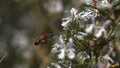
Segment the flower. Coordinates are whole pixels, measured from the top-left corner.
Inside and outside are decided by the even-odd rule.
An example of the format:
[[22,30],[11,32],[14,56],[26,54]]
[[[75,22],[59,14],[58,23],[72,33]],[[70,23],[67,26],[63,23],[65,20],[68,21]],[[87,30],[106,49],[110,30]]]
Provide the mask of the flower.
[[65,50],[67,49],[64,48],[59,50],[60,52],[58,55],[59,60],[60,59],[64,59],[65,55]]
[[60,68],[62,67],[58,64],[56,63],[52,63],[50,64],[56,67],[54,68]]
[[85,30],[86,34],[87,33],[93,32],[92,31],[95,25],[94,23],[92,24],[87,28]]
[[106,32],[105,27],[108,27],[106,26],[110,24],[109,23],[112,21],[108,20],[106,21],[105,21],[98,31],[99,32],[95,33],[95,37],[98,38],[100,38],[102,35],[103,33],[105,37],[106,36]]
[[76,18],[77,18],[77,14],[78,10],[74,8],[73,7],[70,11],[71,15],[72,18],[72,16]]
[[93,11],[89,9],[86,10],[88,11],[83,11],[78,14],[79,18],[82,19],[86,21],[92,17],[94,16]]
[[70,16],[66,18],[61,19],[63,20],[63,21],[61,25],[64,27],[67,27],[69,25],[67,24],[71,22],[71,21],[76,19],[77,17],[78,19],[77,11],[78,13],[78,10],[74,8],[73,7],[70,11]]
[[76,35],[77,39],[80,40],[84,40],[84,36],[80,35]]
[[92,4],[92,0],[80,0],[80,3],[83,4],[83,3],[88,4]]
[[63,44],[63,46],[65,42],[62,36],[61,34],[59,40],[60,44]]
[[74,59],[75,55],[75,49],[72,47],[74,46],[73,39],[71,38],[69,38],[69,40],[66,45],[64,39],[63,41],[63,36],[61,34],[59,38],[59,43],[56,43],[54,44],[52,49],[51,52],[58,53],[58,58],[60,59],[64,59],[66,55],[69,59]]
[[78,62],[79,61],[82,65],[83,64],[85,60],[90,58],[90,56],[85,52],[87,51],[81,51],[77,54],[76,58]]
[[67,27],[69,22],[73,21],[72,20],[72,18],[68,18],[70,17],[62,19],[62,20],[66,20],[64,23],[63,21],[61,25],[64,27]]
[[98,7],[103,8],[111,8],[112,6],[113,5],[109,3],[108,0],[103,0],[99,2]]
[[84,40],[84,36],[87,36],[89,34],[82,32],[79,31],[77,35],[74,36],[79,40]]
[[74,59],[75,57],[75,49],[74,48],[71,48],[67,49],[67,54],[68,52],[67,57],[70,59]]
[[106,34],[106,32],[104,28],[101,28],[95,35],[96,38],[100,38],[104,32],[105,36]]

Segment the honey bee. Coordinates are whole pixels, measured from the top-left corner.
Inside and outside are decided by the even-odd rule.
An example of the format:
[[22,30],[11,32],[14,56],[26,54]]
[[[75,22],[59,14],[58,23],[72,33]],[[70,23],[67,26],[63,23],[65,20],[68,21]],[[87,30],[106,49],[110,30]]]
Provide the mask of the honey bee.
[[47,42],[51,37],[51,35],[47,33],[42,35],[35,41],[36,42],[33,44],[37,45],[42,44],[42,45],[47,43]]

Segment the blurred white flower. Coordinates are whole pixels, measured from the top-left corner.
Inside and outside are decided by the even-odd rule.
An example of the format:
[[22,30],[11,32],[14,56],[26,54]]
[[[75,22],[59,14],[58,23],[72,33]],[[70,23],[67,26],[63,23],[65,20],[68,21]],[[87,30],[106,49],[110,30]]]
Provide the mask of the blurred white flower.
[[103,23],[102,27],[104,27],[104,28],[108,26],[110,24],[111,20],[107,20],[104,22]]
[[106,32],[104,28],[101,28],[95,35],[96,38],[100,38],[102,35],[102,34],[106,35]]
[[79,18],[85,20],[86,21],[92,17],[93,17],[93,11],[89,9],[86,10],[88,11],[83,11],[78,14]]
[[60,68],[62,67],[58,64],[56,63],[52,63],[50,64],[56,67],[54,68]]
[[59,40],[60,44],[64,44],[65,42],[62,36],[63,35],[60,35]]
[[80,0],[80,3],[84,4],[82,3],[88,4],[92,4],[92,0]]
[[95,64],[94,65],[95,67],[100,68],[110,68],[110,64],[111,65],[109,61],[103,61],[97,60],[99,61]]
[[114,63],[113,59],[108,55],[106,55],[102,57],[104,58],[104,59],[110,62]]
[[85,52],[87,51],[81,51],[77,54],[76,58],[78,62],[79,61],[82,65],[83,64],[85,60],[90,58],[90,56]]
[[80,40],[84,40],[84,36],[80,35],[76,35],[77,39]]
[[88,27],[85,29],[86,34],[87,33],[91,33],[95,25],[94,23],[92,24]]
[[[72,20],[72,18],[68,18],[70,17],[63,19],[62,19],[64,22],[63,21],[61,25],[64,27],[67,27],[68,26],[68,22],[69,24]],[[65,20],[66,21],[64,21],[64,20]]]
[[104,56],[103,57],[104,59],[109,61],[113,63],[114,63],[114,62],[110,56],[113,52],[113,48],[111,47],[109,47],[109,49],[108,53]]
[[62,0],[49,0],[44,4],[44,8],[51,13],[60,13],[63,9]]
[[87,36],[89,34],[82,32],[78,32],[78,34],[74,36],[79,40],[84,40],[84,36]]
[[69,40],[67,44],[69,48],[73,48],[74,45],[73,40],[72,38],[69,38]]
[[113,64],[114,62],[110,56],[109,55],[105,55],[104,57],[103,55],[103,61],[99,60],[98,60],[97,64],[97,68],[110,68],[112,62]]
[[63,35],[60,35],[56,43],[54,44],[52,50],[50,51],[56,53],[61,52],[59,50],[63,48],[65,48],[65,43],[64,45],[65,42],[62,36]]
[[87,33],[91,33],[92,32],[94,27],[95,27],[95,16],[93,16],[92,18],[91,16],[92,23],[93,24],[89,25],[90,26],[86,28],[85,31]]
[[27,48],[29,41],[27,35],[28,34],[24,31],[15,31],[13,34],[12,45],[16,47],[16,46],[20,48],[20,49],[24,49]]
[[58,53],[58,58],[60,59],[64,59],[66,55],[69,59],[74,59],[75,55],[75,52],[74,54],[75,50],[73,47],[74,45],[72,37],[71,39],[70,37],[68,42],[67,43],[66,45],[64,40],[63,39],[62,35],[61,34],[59,38],[59,43],[56,43],[54,44],[52,49],[51,52]]
[[75,19],[76,18],[78,17],[77,14],[78,10],[74,8],[73,7],[70,11],[72,17],[73,15]]
[[110,56],[113,52],[113,48],[111,47],[109,47],[109,49],[108,53],[103,56],[102,55],[103,59],[102,61],[100,60],[98,60],[97,67],[100,68],[110,68],[111,64],[114,63],[115,63],[111,57]]
[[95,33],[95,37],[98,38],[100,38],[102,35],[103,33],[106,38],[106,32],[105,28],[108,26],[111,21],[110,20],[106,20],[108,21],[105,21],[98,31],[99,32]]
[[111,8],[112,6],[113,5],[109,3],[108,0],[103,0],[99,2],[98,7],[103,8]]
[[60,52],[58,55],[59,60],[60,59],[64,59],[65,57],[65,50],[67,49],[63,48],[59,50]]
[[70,59],[74,59],[75,57],[75,49],[71,48],[66,51],[68,52],[67,57]]
[[69,40],[67,44],[68,45],[68,49],[66,50],[67,54],[67,57],[70,59],[74,59],[75,55],[74,51],[75,53],[75,49],[72,47],[74,46],[73,39],[71,38],[69,38]]
[[56,53],[58,53],[58,47],[53,47],[51,50],[51,52]]
[[83,32],[79,32],[77,33],[83,36],[87,36],[88,34]]
[[77,11],[78,13],[78,10],[74,8],[73,7],[70,11],[70,16],[66,18],[61,19],[63,20],[63,21],[61,25],[64,27],[67,27],[68,26],[68,22],[69,23],[73,20],[77,18],[78,18]]

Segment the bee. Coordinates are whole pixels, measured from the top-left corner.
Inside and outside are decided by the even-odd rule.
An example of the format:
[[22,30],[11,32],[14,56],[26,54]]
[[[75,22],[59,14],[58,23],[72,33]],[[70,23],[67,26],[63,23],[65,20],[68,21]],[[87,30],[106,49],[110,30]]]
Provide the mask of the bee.
[[47,43],[47,42],[51,37],[52,36],[48,33],[41,35],[35,42],[34,44],[37,45],[42,44],[42,45]]

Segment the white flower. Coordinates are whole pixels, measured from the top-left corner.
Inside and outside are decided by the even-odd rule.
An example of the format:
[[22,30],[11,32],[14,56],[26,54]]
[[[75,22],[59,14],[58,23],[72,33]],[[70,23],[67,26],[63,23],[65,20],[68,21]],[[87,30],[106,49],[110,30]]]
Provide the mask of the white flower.
[[69,59],[73,59],[75,56],[75,52],[74,54],[75,50],[73,47],[74,45],[72,37],[71,39],[70,37],[68,42],[67,43],[66,45],[64,40],[63,39],[63,38],[61,34],[58,41],[60,42],[54,44],[52,49],[51,52],[58,53],[58,55],[57,55],[59,59],[64,59],[66,55]]
[[53,0],[55,1],[51,0],[53,1],[49,0],[44,4],[44,8],[50,12],[51,13],[60,13],[63,9],[62,0]]
[[68,47],[72,48],[74,46],[73,39],[71,38],[69,38],[68,44],[67,42]]
[[60,48],[60,53],[58,55],[59,60],[60,59],[64,59],[65,57],[65,50],[67,49],[63,48],[61,50]]
[[106,32],[105,27],[108,27],[106,26],[110,24],[109,23],[112,21],[108,20],[104,22],[100,29],[100,31],[99,29],[97,33],[95,33],[95,37],[98,38],[100,38],[102,35],[103,33],[106,38]]
[[104,59],[113,63],[114,63],[113,59],[108,55],[106,55],[102,57],[104,58]]
[[98,68],[110,68],[111,63],[108,61],[102,61],[98,60],[98,62],[94,65]]
[[86,21],[92,17],[93,16],[93,12],[91,10],[87,9],[87,11],[83,11],[78,14],[79,18],[85,20]]
[[92,0],[80,0],[81,5],[83,3],[89,4],[92,4]]
[[87,36],[88,34],[83,32],[79,32],[77,33],[79,34],[74,36],[79,40],[84,40],[84,36]]
[[67,27],[69,22],[73,21],[72,20],[72,18],[68,18],[66,19],[62,19],[67,21],[63,22],[62,23],[61,25],[64,27]]
[[72,47],[74,46],[73,39],[71,38],[69,38],[69,40],[67,44],[68,45],[68,49],[66,49],[68,59],[69,58],[70,59],[74,59],[75,55],[74,51],[75,53],[75,49]]
[[91,33],[95,25],[94,23],[92,24],[88,27],[85,29],[86,34],[87,33]]
[[63,38],[61,34],[59,38],[60,44],[64,44],[65,43]]
[[111,20],[108,20],[104,22],[103,23],[102,27],[104,27],[104,28],[110,24]]
[[[111,53],[112,55],[113,49],[112,47],[109,47],[109,49],[108,53],[103,56],[103,60],[101,61],[102,60],[98,60],[98,68],[104,68],[102,67],[106,68],[110,68],[111,64],[111,63],[115,63],[111,57],[110,58]],[[106,48],[105,46],[105,50],[106,52]],[[107,47],[107,49],[108,49],[108,48]]]
[[80,35],[76,35],[77,39],[80,40],[84,40],[84,36]]
[[85,51],[81,51],[77,54],[76,59],[82,64],[83,64],[85,60],[90,58],[90,57]]
[[53,48],[52,48],[51,52],[56,53],[58,53],[58,49],[59,48],[55,47]]
[[104,28],[101,28],[95,35],[96,38],[100,38],[104,32],[105,36],[106,34],[106,32]]
[[75,57],[75,52],[74,54],[75,50],[76,49],[71,48],[67,50],[69,51],[68,52],[67,57],[70,59],[74,59]]
[[58,64],[56,63],[52,63],[50,64],[56,67],[54,68],[60,68],[62,67]]
[[54,44],[52,49],[51,52],[58,53],[59,51],[59,49],[65,48],[65,43],[64,45],[65,42],[62,36],[63,35],[60,35],[57,41],[58,42]]
[[77,33],[83,36],[87,36],[88,34],[83,32],[79,32]]
[[74,8],[73,7],[70,11],[71,15],[71,17],[73,17],[77,18],[77,14],[78,10]]
[[78,10],[74,8],[73,7],[70,11],[70,16],[66,18],[61,19],[63,20],[63,21],[61,25],[64,27],[67,27],[69,25],[67,24],[71,22],[71,21],[76,19],[77,17],[78,19],[77,11],[78,13]]
[[103,8],[111,8],[112,7],[112,3],[111,5],[107,0],[103,0],[99,2],[98,7]]

